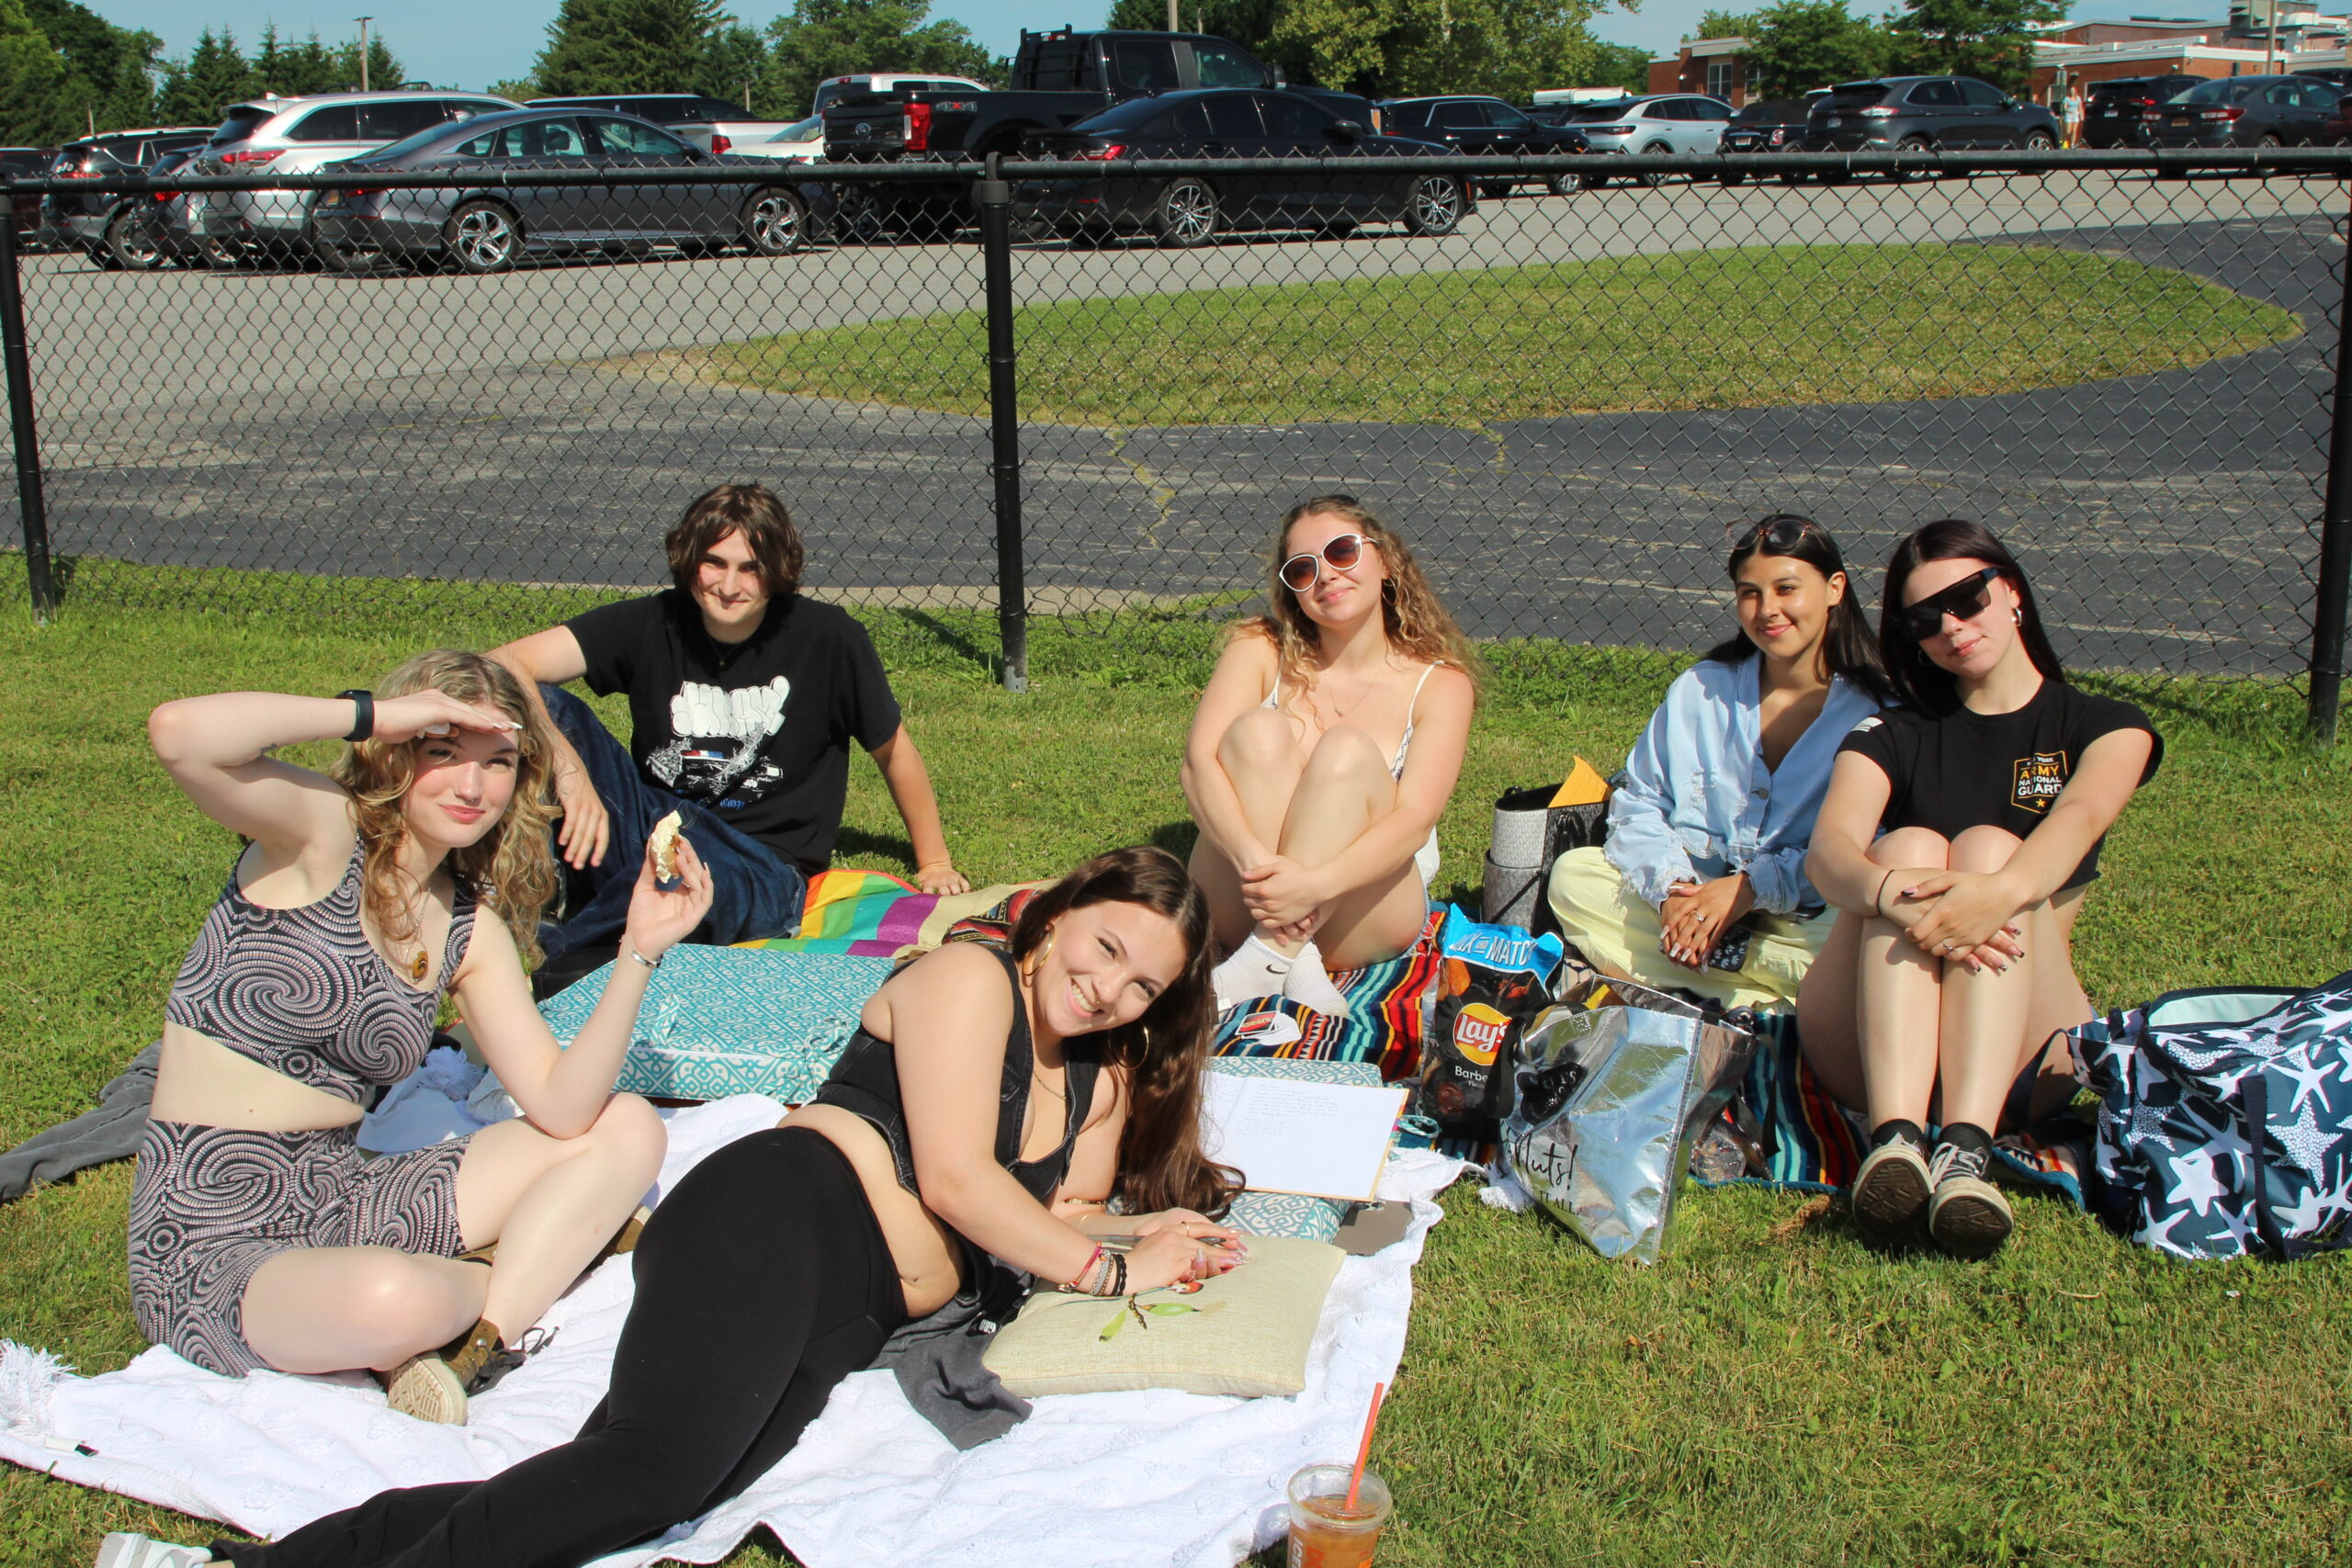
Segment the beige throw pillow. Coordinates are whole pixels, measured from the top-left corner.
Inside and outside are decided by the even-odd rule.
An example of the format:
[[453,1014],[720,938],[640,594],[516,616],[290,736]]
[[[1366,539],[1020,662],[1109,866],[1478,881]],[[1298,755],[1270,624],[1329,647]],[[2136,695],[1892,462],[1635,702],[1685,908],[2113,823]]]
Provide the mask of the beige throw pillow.
[[1011,1392],[1021,1396],[1154,1389],[1247,1397],[1297,1394],[1304,1387],[1306,1355],[1328,1292],[1344,1254],[1330,1244],[1288,1237],[1251,1237],[1250,1262],[1186,1296],[1169,1289],[1147,1292],[1130,1300],[1080,1296],[1044,1288],[1031,1296],[1015,1320],[997,1333],[984,1361]]

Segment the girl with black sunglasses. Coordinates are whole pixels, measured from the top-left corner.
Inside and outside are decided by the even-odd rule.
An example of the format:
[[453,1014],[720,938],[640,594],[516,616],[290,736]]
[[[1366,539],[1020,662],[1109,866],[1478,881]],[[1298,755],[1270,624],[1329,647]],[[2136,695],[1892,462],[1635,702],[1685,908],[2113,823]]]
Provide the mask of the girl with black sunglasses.
[[1328,974],[1389,959],[1411,946],[1426,919],[1428,887],[1438,867],[1435,829],[1462,768],[1476,694],[1469,646],[1399,536],[1351,497],[1329,494],[1298,504],[1284,517],[1272,550],[1268,614],[1241,625],[1227,645],[1196,709],[1182,769],[1182,784],[1200,831],[1190,871],[1207,896],[1224,960],[1215,976],[1218,1005],[1282,995],[1328,1013],[1344,1015],[1347,1005]]
[[1842,737],[1887,699],[1865,615],[1833,537],[1811,519],[1781,513],[1758,521],[1733,541],[1727,563],[1739,629],[1675,681],[1633,750],[1611,803],[1606,843],[1561,854],[1549,874],[1548,899],[1566,938],[1604,972],[1658,987],[1684,988],[1728,1006],[1792,1005],[1835,919],[1804,872],[1813,828]]
[[2093,1014],[2072,964],[2070,937],[2107,831],[2162,759],[2162,740],[2138,706],[2086,694],[2066,682],[2016,558],[1981,525],[1946,520],[1922,527],[1900,544],[1889,564],[1880,630],[1881,653],[1903,706],[1860,724],[1843,744],[1815,829],[1808,866],[1815,884],[1842,913],[1799,998],[1804,1054],[1833,1095],[1868,1114],[1873,1136],[1851,1195],[1859,1229],[1875,1246],[1904,1241],[1923,1220],[1933,1241],[1960,1257],[1984,1257],[2002,1246],[2013,1224],[2008,1203],[1988,1178],[1993,1136],[2059,1108],[2075,1089],[2063,1032]]

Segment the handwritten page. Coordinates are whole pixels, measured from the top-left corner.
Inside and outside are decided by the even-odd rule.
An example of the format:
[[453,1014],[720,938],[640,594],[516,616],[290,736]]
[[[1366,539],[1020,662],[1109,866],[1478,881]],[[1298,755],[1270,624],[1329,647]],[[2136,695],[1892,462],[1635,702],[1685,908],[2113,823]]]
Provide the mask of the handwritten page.
[[1203,1141],[1209,1159],[1241,1169],[1250,1190],[1364,1201],[1373,1199],[1395,1123],[1405,1104],[1405,1088],[1336,1085],[1247,1077],[1213,1071],[1204,1074]]

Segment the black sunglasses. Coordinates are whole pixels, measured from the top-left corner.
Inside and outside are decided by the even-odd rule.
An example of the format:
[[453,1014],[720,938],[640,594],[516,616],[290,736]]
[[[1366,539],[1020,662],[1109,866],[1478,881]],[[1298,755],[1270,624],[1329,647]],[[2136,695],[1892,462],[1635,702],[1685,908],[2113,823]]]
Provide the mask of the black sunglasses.
[[1913,640],[1922,642],[1939,634],[1947,613],[1963,622],[1983,612],[1989,603],[1991,583],[2003,574],[1999,567],[1987,567],[1936,592],[1896,611],[1898,626]]

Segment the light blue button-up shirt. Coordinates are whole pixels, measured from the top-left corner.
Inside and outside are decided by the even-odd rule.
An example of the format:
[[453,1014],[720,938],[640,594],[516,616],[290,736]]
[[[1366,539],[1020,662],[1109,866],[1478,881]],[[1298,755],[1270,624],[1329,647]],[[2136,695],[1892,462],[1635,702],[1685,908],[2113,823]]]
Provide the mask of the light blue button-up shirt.
[[1677,882],[1702,882],[1745,871],[1753,884],[1756,908],[1774,915],[1816,909],[1823,902],[1805,874],[1804,863],[1838,749],[1855,724],[1879,709],[1879,702],[1842,678],[1834,678],[1821,713],[1772,771],[1765,766],[1760,747],[1760,656],[1751,656],[1734,665],[1705,660],[1675,680],[1630,756],[1611,804],[1605,854],[1638,896],[1657,907]]

